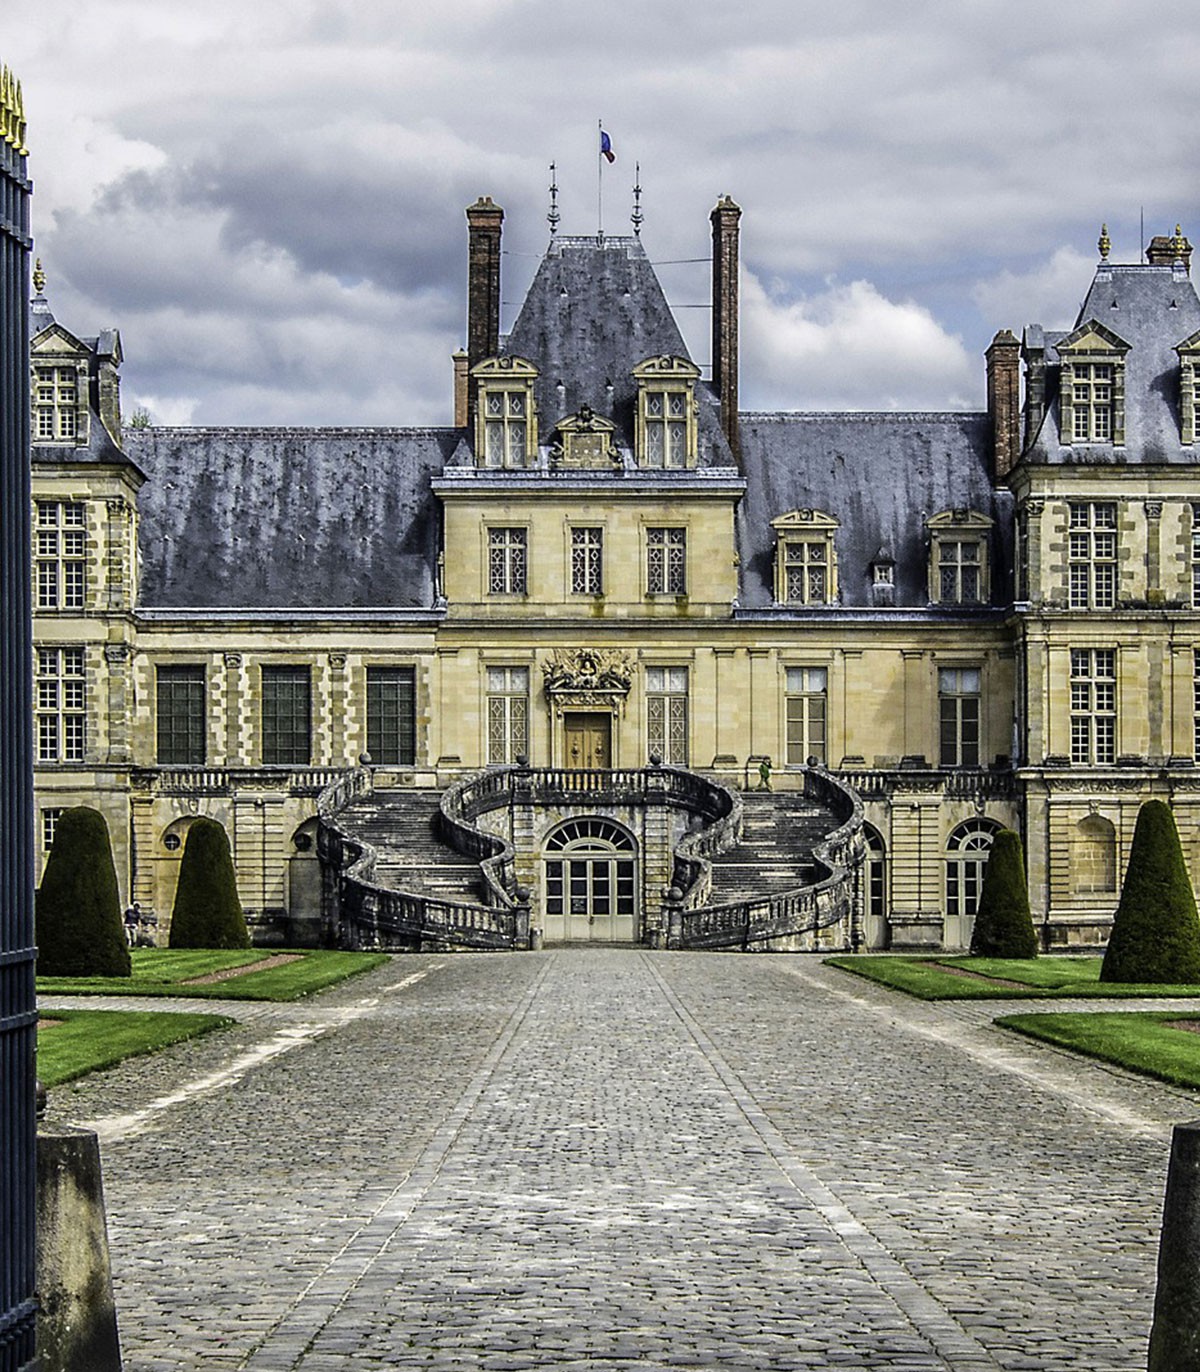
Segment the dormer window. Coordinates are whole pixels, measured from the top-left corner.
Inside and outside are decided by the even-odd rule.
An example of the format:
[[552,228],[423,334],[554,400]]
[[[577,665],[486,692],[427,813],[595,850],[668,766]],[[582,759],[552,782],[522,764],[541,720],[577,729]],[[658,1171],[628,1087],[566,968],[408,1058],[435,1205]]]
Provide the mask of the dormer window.
[[1196,332],[1175,347],[1180,359],[1180,413],[1181,443],[1191,446],[1200,440],[1200,390],[1197,386],[1197,362],[1200,357],[1200,332]]
[[533,464],[537,450],[536,406],[533,389],[538,370],[522,358],[499,357],[485,360],[471,370],[476,387],[475,443],[477,465],[486,468],[525,468]]
[[696,407],[693,387],[700,374],[699,369],[683,358],[665,356],[644,361],[632,370],[638,385],[638,401],[636,423],[636,448],[639,466],[660,469],[684,469],[696,465]]
[[1108,444],[1119,446],[1124,444],[1124,367],[1129,345],[1110,329],[1091,320],[1057,344],[1061,365],[1061,414],[1060,435],[1063,445]]
[[73,445],[81,436],[87,438],[80,417],[81,388],[76,366],[72,365],[36,365],[34,371],[34,392],[33,437],[36,442],[49,443],[67,442]]
[[837,595],[837,570],[834,534],[839,525],[833,517],[813,509],[800,509],[771,522],[776,534],[776,555],[775,598],[778,603],[793,605],[823,605],[835,603]]
[[955,509],[940,513],[927,522],[931,537],[929,595],[931,603],[945,605],[986,604],[989,598],[988,544],[993,521],[981,513],[968,509]]

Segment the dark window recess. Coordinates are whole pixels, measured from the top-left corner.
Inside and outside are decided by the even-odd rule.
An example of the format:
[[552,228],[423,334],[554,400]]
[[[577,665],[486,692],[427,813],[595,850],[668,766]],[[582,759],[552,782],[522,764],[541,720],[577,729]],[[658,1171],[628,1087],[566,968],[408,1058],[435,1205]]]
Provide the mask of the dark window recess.
[[206,760],[206,723],[205,670],[204,666],[160,666],[157,670],[157,758],[160,765],[203,765]]
[[267,765],[308,765],[310,761],[311,737],[311,689],[309,668],[300,666],[263,666],[262,671],[262,762]]
[[367,736],[368,752],[373,762],[382,765],[413,765],[415,761],[416,723],[415,694],[415,669],[408,667],[367,667]]

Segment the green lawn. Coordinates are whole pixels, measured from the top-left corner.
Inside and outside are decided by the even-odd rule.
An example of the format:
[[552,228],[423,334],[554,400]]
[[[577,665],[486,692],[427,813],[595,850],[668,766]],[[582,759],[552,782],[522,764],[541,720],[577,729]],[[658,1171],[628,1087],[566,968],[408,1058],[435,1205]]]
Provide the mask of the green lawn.
[[53,1022],[39,1028],[37,1042],[37,1073],[42,1082],[51,1087],[70,1081],[92,1071],[112,1066],[129,1057],[153,1052],[172,1044],[228,1025],[233,1022],[225,1017],[208,1014],[175,1014],[147,1011],[56,1010],[46,1012],[46,1018]]
[[261,949],[229,951],[169,949],[133,949],[131,978],[88,978],[38,977],[37,989],[43,995],[121,995],[286,1001],[298,999],[386,962],[387,954],[328,951],[302,951],[299,960],[215,982],[196,985],[184,985],[190,978],[252,964],[283,950]]
[[1176,1085],[1200,1088],[1200,1034],[1168,1026],[1184,1017],[1179,1012],[1079,1013],[1014,1015],[994,1021],[1004,1028]]
[[[926,1000],[955,999],[1017,999],[1086,997],[1097,998],[1156,998],[1200,995],[1200,985],[1102,983],[1098,981],[1101,959],[1097,957],[1042,957],[1034,959],[1011,960],[964,957],[912,957],[860,955],[825,959],[831,965]],[[987,977],[1021,983],[1013,987],[981,979]],[[957,968],[976,973],[981,977],[965,976],[950,970]]]

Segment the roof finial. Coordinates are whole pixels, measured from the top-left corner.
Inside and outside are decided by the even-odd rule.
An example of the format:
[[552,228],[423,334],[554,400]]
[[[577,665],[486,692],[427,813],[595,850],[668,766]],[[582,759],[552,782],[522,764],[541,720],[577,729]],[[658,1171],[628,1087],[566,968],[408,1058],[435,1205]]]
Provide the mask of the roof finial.
[[640,229],[644,219],[640,204],[642,189],[640,185],[640,163],[635,161],[635,183],[633,188],[634,206],[631,216],[631,222],[633,226],[635,236],[640,236]]
[[1098,247],[1101,259],[1107,261],[1111,248],[1111,242],[1108,232],[1106,223],[1102,224],[1101,233],[1098,242]]
[[1187,243],[1182,234],[1181,224],[1177,223],[1175,227],[1175,232],[1169,246],[1174,258],[1182,260]]
[[36,295],[40,296],[43,294],[46,281],[46,276],[42,266],[41,258],[35,260],[35,266],[32,275],[32,281]]
[[556,177],[556,163],[552,162],[549,167],[551,179],[549,190],[550,196],[550,209],[547,216],[547,220],[549,224],[551,236],[556,235],[561,216],[558,210],[557,203],[558,189]]

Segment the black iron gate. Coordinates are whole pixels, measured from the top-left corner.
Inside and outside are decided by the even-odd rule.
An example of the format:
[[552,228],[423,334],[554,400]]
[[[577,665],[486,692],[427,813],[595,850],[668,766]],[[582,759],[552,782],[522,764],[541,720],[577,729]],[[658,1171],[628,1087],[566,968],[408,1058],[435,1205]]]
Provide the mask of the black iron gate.
[[29,319],[30,185],[26,173],[23,106],[19,87],[6,67],[0,75],[0,487],[0,1372],[17,1372],[33,1366],[35,1355],[35,1046],[36,1024],[33,936],[33,845],[30,582],[30,474]]

